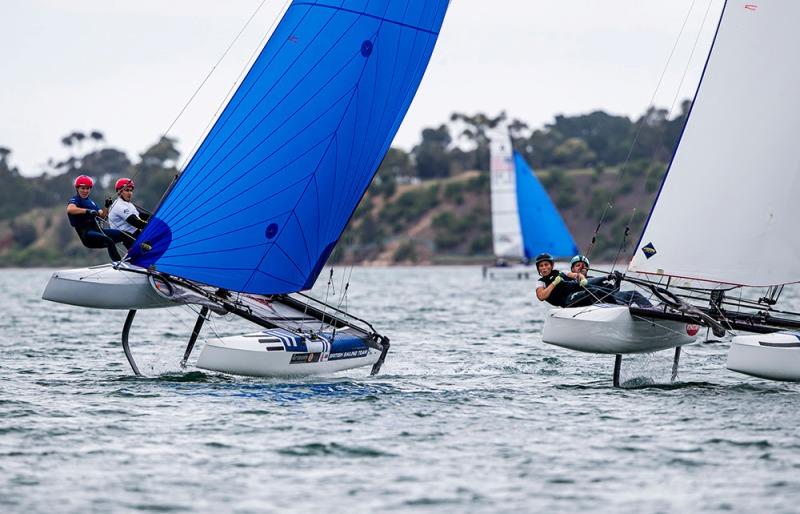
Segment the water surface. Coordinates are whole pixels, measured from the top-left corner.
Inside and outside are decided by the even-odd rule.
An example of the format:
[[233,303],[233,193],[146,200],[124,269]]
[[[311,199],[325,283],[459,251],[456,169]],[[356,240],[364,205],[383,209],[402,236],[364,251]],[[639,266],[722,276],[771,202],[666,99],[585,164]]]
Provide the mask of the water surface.
[[[7,270],[0,272],[3,314],[0,320],[0,510],[7,512],[276,512],[299,511],[366,512],[426,512],[796,512],[800,497],[800,416],[796,408],[800,386],[745,377],[724,369],[726,345],[685,347],[678,383],[669,385],[671,351],[627,359],[622,368],[627,388],[611,388],[612,357],[573,353],[543,344],[540,335],[545,308],[532,298],[533,281],[484,281],[478,267],[354,269],[347,299],[340,297],[349,268],[336,269],[332,289],[321,279],[314,292],[370,321],[393,342],[381,375],[370,377],[366,368],[320,378],[287,380],[234,377],[177,366],[196,315],[186,308],[139,312],[131,332],[132,347],[146,378],[133,377],[118,342],[125,312],[81,309],[40,300],[50,270]],[[218,316],[202,335],[228,335],[253,330],[248,323]]]

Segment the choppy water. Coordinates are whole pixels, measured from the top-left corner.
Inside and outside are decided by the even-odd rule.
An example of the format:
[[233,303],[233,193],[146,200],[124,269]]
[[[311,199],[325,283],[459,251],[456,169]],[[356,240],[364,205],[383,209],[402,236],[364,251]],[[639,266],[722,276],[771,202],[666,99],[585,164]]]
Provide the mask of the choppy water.
[[[613,358],[572,353],[540,343],[544,307],[531,301],[532,282],[483,281],[479,268],[355,269],[348,301],[348,310],[369,320],[392,340],[392,350],[380,376],[370,377],[366,368],[324,378],[277,380],[232,377],[177,367],[195,316],[185,310],[141,311],[132,330],[133,349],[147,378],[133,378],[118,342],[125,312],[80,309],[40,301],[49,270],[9,270],[0,272],[3,314],[0,318],[0,512],[276,512],[299,511],[364,512],[418,511],[423,512],[797,512],[800,501],[799,386],[759,380],[734,374],[724,369],[726,346],[692,346],[685,349],[678,384],[668,386],[671,352],[629,359],[623,366],[623,380],[649,386],[615,389],[610,386]],[[221,334],[241,332],[253,326],[220,319],[213,326]]]

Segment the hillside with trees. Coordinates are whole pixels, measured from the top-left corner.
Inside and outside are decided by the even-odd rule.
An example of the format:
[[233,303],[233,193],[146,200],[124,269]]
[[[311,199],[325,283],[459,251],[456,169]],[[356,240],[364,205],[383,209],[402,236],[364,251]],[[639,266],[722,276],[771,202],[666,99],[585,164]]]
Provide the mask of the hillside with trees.
[[[420,142],[409,151],[391,147],[331,258],[342,264],[366,264],[488,262],[492,260],[489,191],[489,133],[502,123],[508,126],[515,147],[534,169],[584,252],[596,234],[593,257],[614,260],[625,241],[635,243],[660,184],[690,105],[685,102],[679,115],[670,118],[666,110],[650,108],[637,120],[600,111],[574,116],[557,115],[551,123],[535,129],[520,120],[496,115],[454,113],[446,123],[422,130]],[[104,252],[84,248],[69,225],[64,211],[76,174],[88,174],[97,181],[92,197],[97,201],[113,194],[113,182],[123,175],[136,179],[136,203],[152,210],[177,173],[178,153],[175,140],[163,136],[132,161],[124,152],[108,146],[101,131],[68,133],[61,141],[71,154],[65,161],[48,161],[48,169],[37,177],[26,177],[13,163],[13,150],[0,146],[0,175],[7,187],[0,189],[0,256],[1,266],[51,266],[95,264],[107,258]]]

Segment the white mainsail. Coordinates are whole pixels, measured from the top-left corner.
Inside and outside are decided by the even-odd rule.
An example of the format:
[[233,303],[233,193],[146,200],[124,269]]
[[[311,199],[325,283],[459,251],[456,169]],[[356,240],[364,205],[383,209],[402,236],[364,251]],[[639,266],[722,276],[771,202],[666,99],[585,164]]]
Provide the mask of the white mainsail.
[[520,259],[524,258],[522,235],[517,201],[516,184],[516,178],[511,141],[507,133],[501,125],[497,133],[492,135],[490,142],[490,174],[493,250],[496,257]]
[[794,262],[800,252],[800,232],[796,225],[800,208],[800,153],[796,149],[800,134],[800,31],[796,28],[800,15],[800,3],[796,0],[772,0],[761,2],[728,2],[724,8],[712,49],[685,128],[661,190],[630,267],[630,271],[746,286],[764,286],[800,282],[800,269]]

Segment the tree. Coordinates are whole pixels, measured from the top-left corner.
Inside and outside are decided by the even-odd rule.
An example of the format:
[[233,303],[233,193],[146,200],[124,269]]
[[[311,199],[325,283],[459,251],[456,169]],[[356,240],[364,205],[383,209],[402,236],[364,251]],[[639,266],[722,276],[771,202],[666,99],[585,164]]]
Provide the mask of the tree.
[[422,141],[412,151],[417,170],[417,176],[422,179],[428,179],[440,177],[446,177],[450,175],[450,161],[447,153],[447,149],[452,140],[447,125],[441,125],[438,129],[427,128],[422,131]]
[[150,146],[141,156],[142,165],[148,168],[152,167],[161,168],[170,168],[175,166],[180,155],[179,151],[175,147],[177,140],[166,136],[161,136],[158,142]]
[[597,156],[589,147],[589,145],[582,139],[574,137],[566,140],[553,150],[553,163],[570,167],[584,167],[592,163],[596,160]]
[[490,117],[482,113],[478,113],[472,116],[461,113],[453,113],[450,119],[451,123],[462,126],[459,138],[464,139],[473,145],[472,149],[474,160],[473,165],[475,169],[488,171],[490,157],[489,152],[490,132],[506,119],[505,111],[494,117]]

